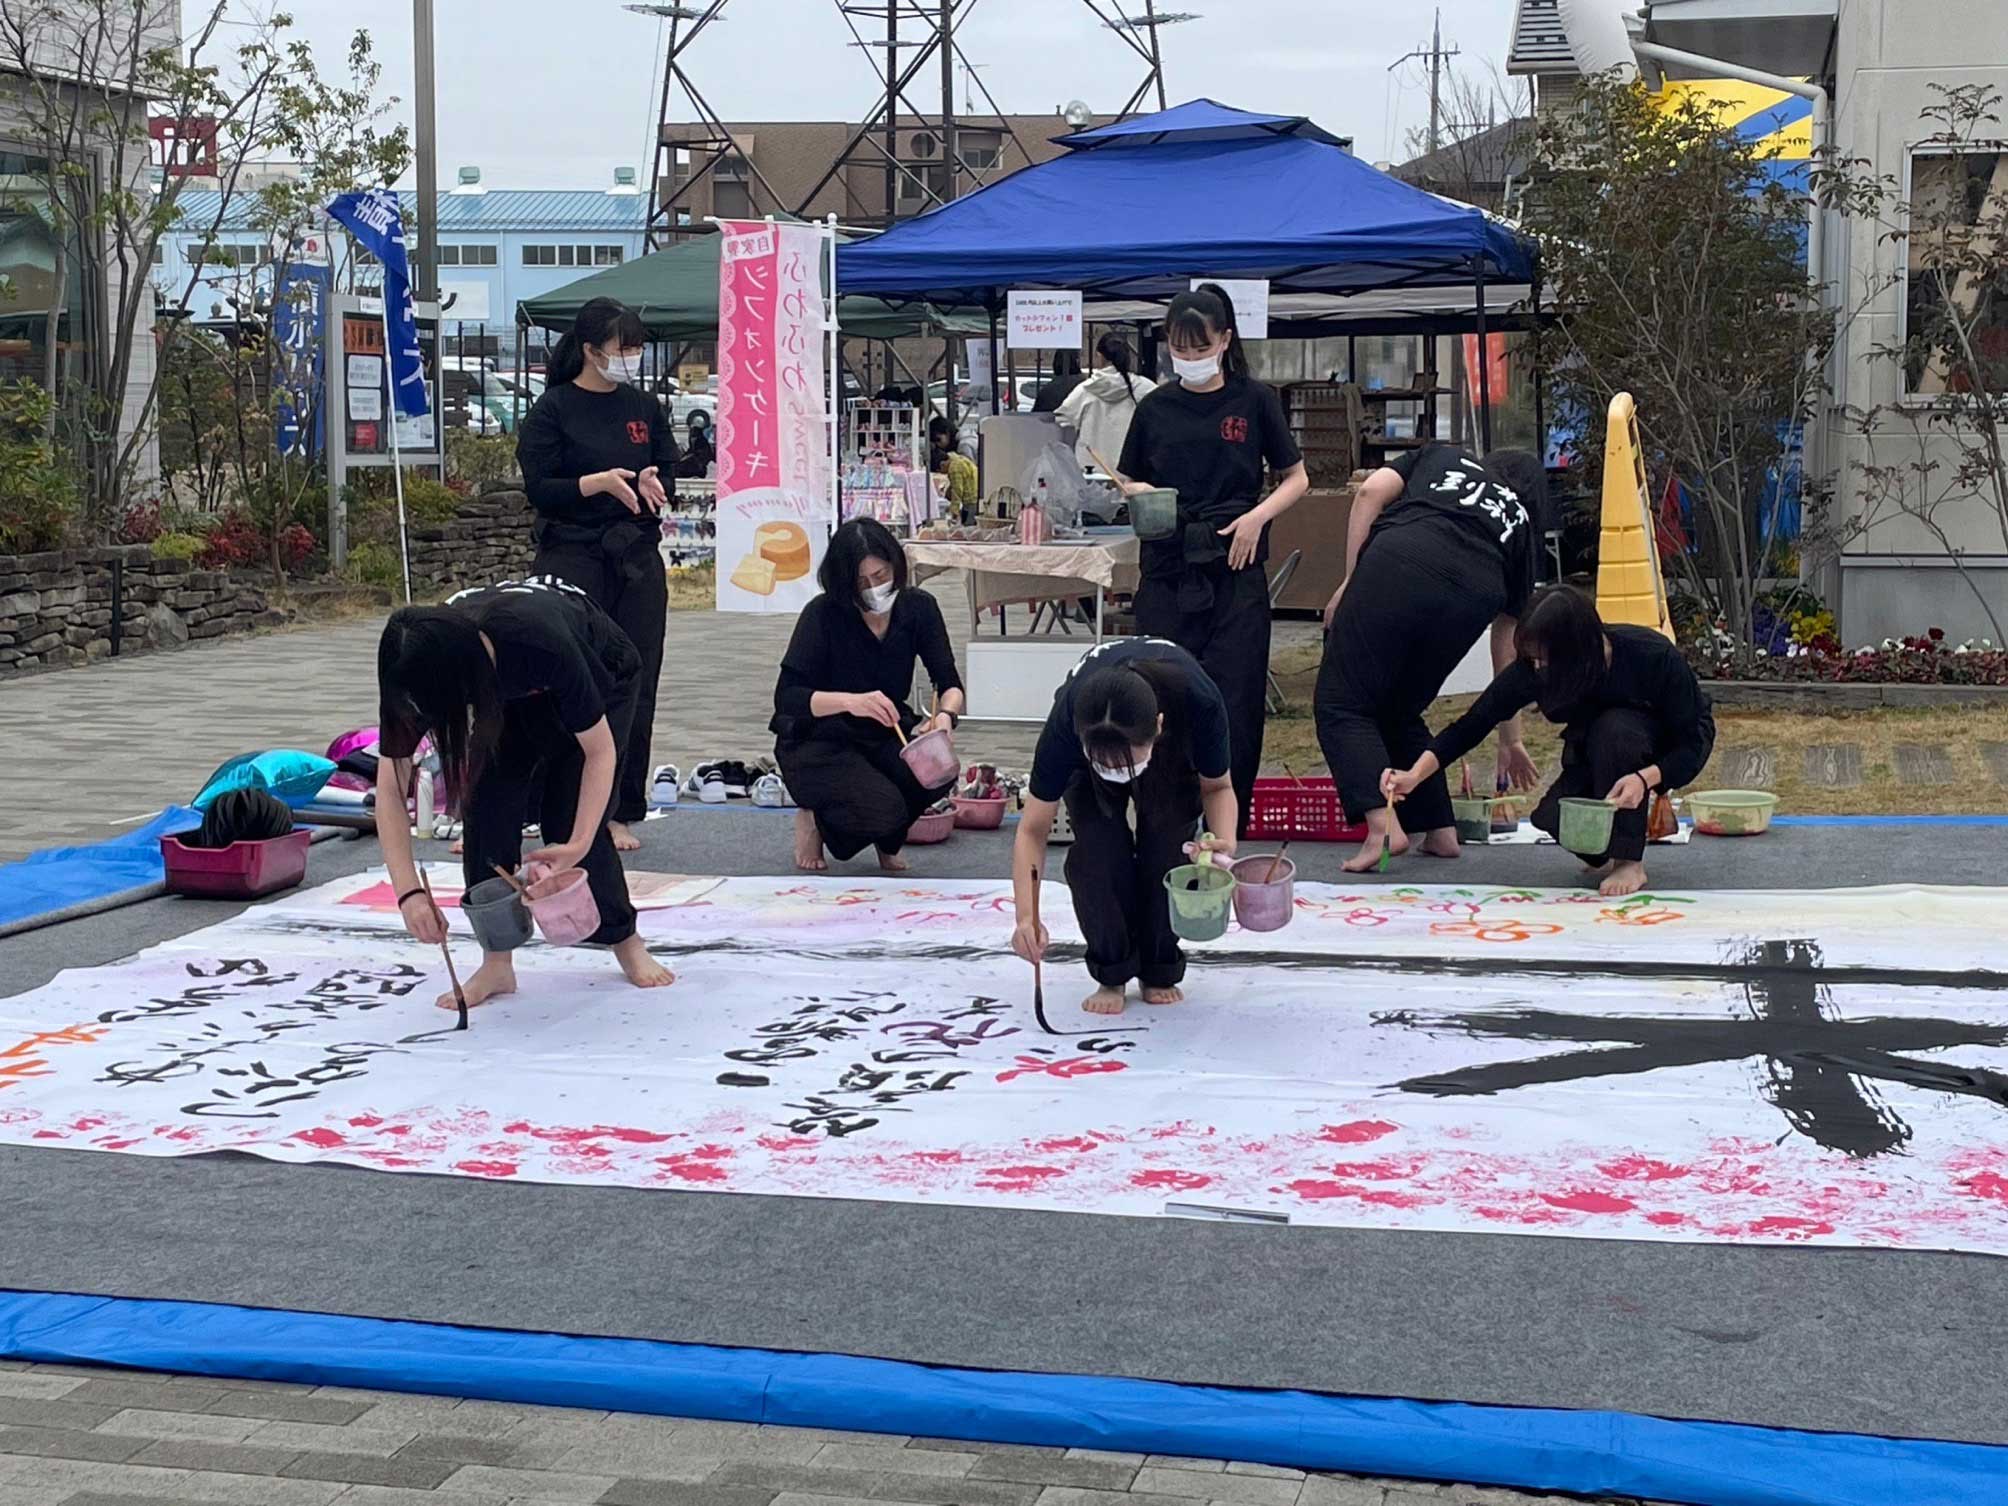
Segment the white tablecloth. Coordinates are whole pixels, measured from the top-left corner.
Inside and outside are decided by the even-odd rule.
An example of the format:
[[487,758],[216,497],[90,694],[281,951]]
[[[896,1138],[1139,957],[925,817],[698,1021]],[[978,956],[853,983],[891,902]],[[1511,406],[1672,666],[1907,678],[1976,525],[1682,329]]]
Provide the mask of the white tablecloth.
[[1000,605],[1074,598],[1101,592],[1133,593],[1139,578],[1140,541],[1132,534],[1107,536],[1078,541],[1056,541],[1036,546],[1007,543],[969,543],[915,540],[904,544],[915,582],[958,568],[968,573],[973,614]]

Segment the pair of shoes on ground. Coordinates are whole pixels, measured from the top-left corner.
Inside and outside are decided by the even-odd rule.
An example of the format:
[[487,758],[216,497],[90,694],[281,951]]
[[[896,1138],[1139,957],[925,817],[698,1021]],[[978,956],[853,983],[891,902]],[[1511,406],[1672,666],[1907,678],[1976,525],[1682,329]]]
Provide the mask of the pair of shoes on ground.
[[[772,807],[792,805],[791,800],[771,761],[763,759],[751,765],[741,760],[728,759],[704,762],[696,766],[688,780],[683,783],[682,791],[706,804],[720,804],[732,799],[752,799],[753,804]],[[674,775],[673,765],[657,770],[658,784],[665,774]]]

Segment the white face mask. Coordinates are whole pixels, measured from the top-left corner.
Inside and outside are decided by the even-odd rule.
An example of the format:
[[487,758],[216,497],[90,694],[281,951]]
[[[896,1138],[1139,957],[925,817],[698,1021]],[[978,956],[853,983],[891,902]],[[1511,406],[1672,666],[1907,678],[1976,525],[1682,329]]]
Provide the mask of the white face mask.
[[1114,768],[1095,764],[1090,759],[1090,764],[1097,776],[1112,783],[1127,784],[1144,773],[1151,760],[1147,757],[1134,762],[1130,768]]
[[629,356],[624,351],[604,358],[603,374],[612,382],[638,385],[642,379],[641,359],[639,355]]
[[1210,381],[1220,374],[1221,360],[1217,354],[1196,360],[1183,359],[1173,355],[1172,362],[1175,373],[1181,382],[1187,385],[1199,385]]
[[883,585],[866,589],[861,594],[867,611],[874,614],[882,614],[890,611],[897,597],[897,586],[891,582]]

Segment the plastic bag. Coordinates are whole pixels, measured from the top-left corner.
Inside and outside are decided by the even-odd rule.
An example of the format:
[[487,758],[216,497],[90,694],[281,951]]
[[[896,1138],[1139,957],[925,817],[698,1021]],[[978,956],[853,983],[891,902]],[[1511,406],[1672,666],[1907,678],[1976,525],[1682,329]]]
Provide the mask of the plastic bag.
[[1025,472],[1020,490],[1026,502],[1043,506],[1048,523],[1054,527],[1077,527],[1081,508],[1084,478],[1080,464],[1072,449],[1054,440],[1044,446]]
[[191,804],[204,812],[219,795],[240,788],[265,789],[290,807],[310,802],[336,771],[335,764],[327,758],[302,751],[280,749],[239,756],[224,763],[210,777]]

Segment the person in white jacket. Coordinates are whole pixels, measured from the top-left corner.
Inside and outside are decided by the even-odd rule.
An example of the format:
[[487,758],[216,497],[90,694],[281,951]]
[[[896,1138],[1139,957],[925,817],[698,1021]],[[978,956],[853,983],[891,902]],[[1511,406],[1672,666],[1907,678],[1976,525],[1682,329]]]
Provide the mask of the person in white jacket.
[[1156,384],[1135,373],[1136,355],[1119,334],[1104,334],[1095,348],[1104,364],[1070,393],[1056,412],[1060,425],[1077,436],[1076,453],[1084,468],[1094,464],[1094,453],[1106,458],[1110,464],[1118,463],[1138,403],[1153,390]]

